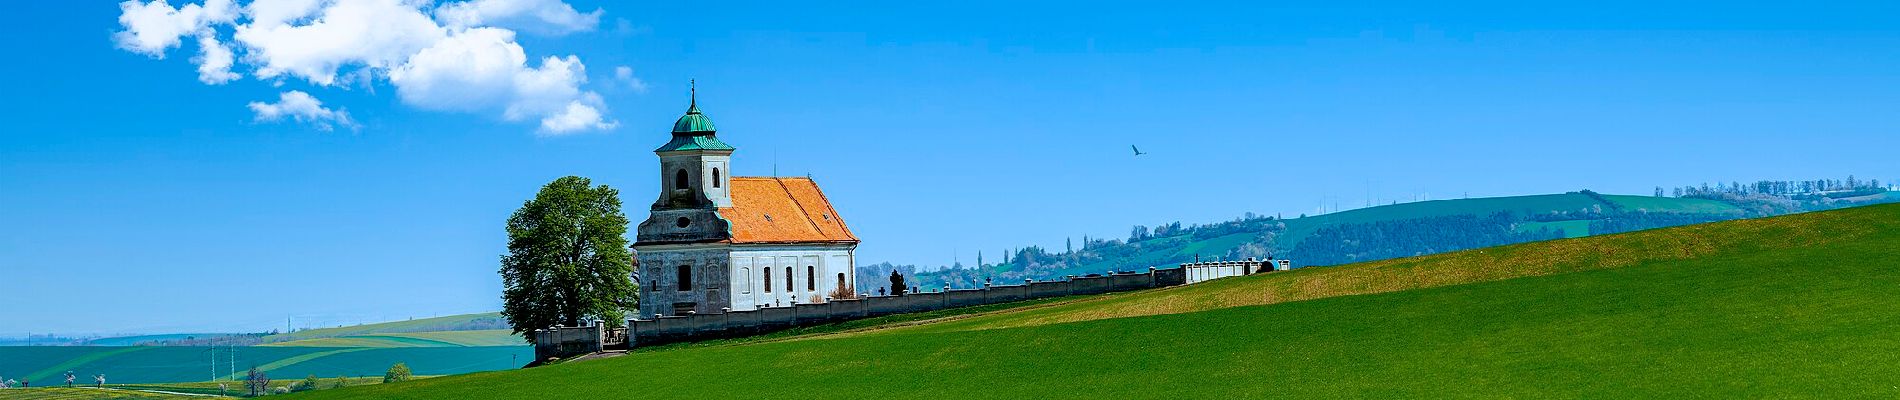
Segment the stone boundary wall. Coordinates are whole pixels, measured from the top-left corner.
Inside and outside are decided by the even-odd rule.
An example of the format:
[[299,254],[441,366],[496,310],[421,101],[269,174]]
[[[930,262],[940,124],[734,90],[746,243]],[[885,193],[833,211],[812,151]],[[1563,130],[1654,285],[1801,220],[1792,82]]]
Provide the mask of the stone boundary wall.
[[1103,276],[1071,277],[1065,280],[1045,282],[1026,281],[1023,285],[988,286],[981,289],[954,289],[894,296],[868,296],[857,299],[844,299],[815,304],[798,304],[787,307],[771,307],[752,310],[628,320],[628,347],[649,346],[672,343],[749,336],[785,329],[894,314],[920,312],[1062,296],[1096,294],[1182,285],[1187,283],[1185,268],[1157,269],[1151,268],[1149,272],[1112,274]]
[[[867,296],[856,299],[837,299],[823,303],[761,308],[753,310],[657,317],[653,319],[630,319],[624,331],[624,346],[628,348],[704,340],[750,336],[786,329],[895,314],[909,313],[1075,295],[1087,295],[1184,285],[1222,277],[1274,271],[1273,261],[1248,261],[1191,263],[1168,269],[1149,268],[1148,272],[1068,277],[1064,280],[1043,282],[1027,281],[1020,285],[988,285],[980,289],[951,289],[898,296]],[[622,332],[595,327],[557,328],[536,330],[536,359],[584,354],[622,346]]]
[[550,357],[561,357],[569,355],[586,354],[603,350],[602,344],[606,342],[605,331],[598,323],[593,326],[579,327],[553,327],[546,329],[539,329],[534,331],[536,361],[545,360]]
[[1192,284],[1220,278],[1276,271],[1283,271],[1292,269],[1291,260],[1279,259],[1258,260],[1251,258],[1244,260],[1183,263],[1178,266],[1186,271],[1187,283]]

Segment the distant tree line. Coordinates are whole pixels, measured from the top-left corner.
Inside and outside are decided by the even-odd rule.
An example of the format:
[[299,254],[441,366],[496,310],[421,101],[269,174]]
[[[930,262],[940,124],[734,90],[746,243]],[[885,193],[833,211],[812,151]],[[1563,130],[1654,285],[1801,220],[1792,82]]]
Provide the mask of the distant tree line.
[[1673,188],[1673,197],[1724,200],[1723,195],[1739,195],[1762,194],[1793,197],[1851,197],[1857,195],[1875,194],[1886,191],[1886,187],[1878,180],[1861,180],[1850,174],[1845,180],[1825,179],[1793,181],[1782,181],[1762,180],[1748,185],[1741,182],[1717,183],[1712,186],[1706,182],[1698,186],[1688,186]]

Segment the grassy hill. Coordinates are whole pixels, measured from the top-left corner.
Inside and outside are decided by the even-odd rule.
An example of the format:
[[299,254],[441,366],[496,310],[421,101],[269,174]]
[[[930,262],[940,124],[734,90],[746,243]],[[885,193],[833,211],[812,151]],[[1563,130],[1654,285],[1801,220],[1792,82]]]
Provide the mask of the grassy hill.
[[367,347],[378,348],[401,347],[469,347],[492,346],[524,346],[528,345],[520,336],[507,329],[490,330],[422,332],[400,333],[384,333],[308,339],[271,343],[262,346],[285,347]]
[[309,329],[289,333],[266,336],[264,342],[273,343],[312,339],[332,338],[381,334],[504,329],[508,327],[505,319],[495,312],[458,315],[331,328]]
[[1900,339],[1900,264],[1891,261],[1900,245],[1900,205],[1887,205],[1535,243],[1219,280],[1199,285],[1097,297],[944,320],[774,341],[671,349],[601,360],[311,393],[308,398],[468,399],[473,398],[814,398],[823,397],[954,398],[1577,397],[1900,397]]
[[1582,193],[1557,194],[1425,201],[1371,207],[1287,220],[1287,233],[1281,237],[1285,248],[1290,248],[1322,227],[1330,225],[1357,224],[1458,215],[1484,215],[1508,211],[1520,215],[1532,215],[1587,210],[1597,207],[1615,206],[1651,212],[1663,212],[1731,215],[1739,218],[1744,212],[1735,206],[1715,200],[1621,195],[1600,195],[1607,203]]

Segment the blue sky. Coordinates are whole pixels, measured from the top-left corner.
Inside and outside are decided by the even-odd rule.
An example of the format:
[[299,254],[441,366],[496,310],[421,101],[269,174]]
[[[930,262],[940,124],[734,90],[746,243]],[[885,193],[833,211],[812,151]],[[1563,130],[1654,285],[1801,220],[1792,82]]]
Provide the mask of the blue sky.
[[[1068,236],[1122,237],[1133,224],[1224,221],[1246,212],[1293,215],[1375,202],[1574,191],[1646,194],[1654,187],[1717,181],[1833,177],[1900,178],[1900,7],[1890,2],[1840,3],[1720,2],[1696,3],[1606,2],[1552,6],[1507,2],[1338,2],[1323,8],[1254,2],[1149,4],[973,2],[903,4],[827,2],[543,2],[572,10],[548,21],[500,12],[455,28],[442,13],[430,14],[447,29],[507,29],[527,59],[492,87],[439,79],[474,63],[454,57],[428,71],[409,50],[379,54],[387,63],[343,62],[329,85],[296,74],[298,51],[341,38],[297,43],[241,42],[233,26],[256,22],[244,15],[179,34],[176,48],[127,45],[121,5],[105,1],[23,3],[0,15],[0,110],[0,218],[12,227],[0,234],[0,337],[35,332],[229,331],[329,325],[498,309],[502,221],[542,184],[561,175],[581,175],[622,190],[629,217],[641,220],[656,191],[654,149],[685,106],[688,79],[698,79],[702,107],[734,146],[737,175],[814,175],[863,241],[859,261],[940,264],[1030,243],[1058,249]],[[204,74],[199,31],[237,52],[229,69]],[[282,102],[293,90],[321,102],[321,109]],[[1153,154],[1132,158],[1130,144]]]

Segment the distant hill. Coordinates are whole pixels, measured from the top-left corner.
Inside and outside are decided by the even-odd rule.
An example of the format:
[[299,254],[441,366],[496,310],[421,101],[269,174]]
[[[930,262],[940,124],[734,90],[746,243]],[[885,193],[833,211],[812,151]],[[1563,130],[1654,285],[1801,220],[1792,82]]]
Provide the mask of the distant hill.
[[1714,200],[1620,195],[1588,195],[1581,192],[1558,194],[1425,201],[1369,207],[1288,220],[1286,232],[1281,238],[1282,248],[1290,249],[1320,229],[1329,226],[1359,224],[1462,215],[1488,215],[1505,212],[1521,216],[1551,215],[1565,213],[1587,213],[1591,210],[1619,207],[1653,213],[1675,213],[1720,215],[1739,218],[1745,215],[1744,211],[1733,205]]
[[267,344],[312,339],[333,338],[379,334],[392,334],[403,333],[510,329],[510,324],[497,312],[458,315],[330,328],[307,329],[294,332],[266,336],[263,341]]
[[[1183,226],[1179,222],[1151,227],[1136,226],[1127,239],[1084,238],[1078,245],[1066,249],[1018,248],[988,259],[981,264],[932,270],[911,266],[877,264],[859,267],[860,292],[875,292],[893,269],[901,271],[920,287],[980,287],[985,279],[1014,283],[1026,279],[1046,280],[1117,270],[1135,270],[1201,260],[1291,258],[1300,266],[1330,265],[1436,253],[1507,244],[1604,234],[1766,215],[1728,202],[1713,199],[1596,194],[1587,190],[1573,193],[1425,201],[1375,206],[1320,215],[1285,218],[1251,215],[1225,222]],[[1861,203],[1834,203],[1831,207],[1896,200],[1883,197],[1868,197]]]
[[78,345],[97,346],[133,346],[156,345],[197,345],[220,344],[250,345],[256,343],[260,334],[216,333],[180,333],[178,334],[164,334],[142,335],[89,339],[83,341]]
[[[406,398],[411,399],[624,397],[675,398],[879,397],[932,399],[969,398],[1665,398],[1896,397],[1900,390],[1887,383],[1900,373],[1892,358],[1900,349],[1890,332],[1900,331],[1900,265],[1889,261],[1900,244],[1900,205],[1876,206],[1524,244],[1216,280],[1200,284],[1031,305],[983,314],[776,340],[666,348],[628,356],[477,375],[433,378],[426,384],[368,386],[310,393],[309,398]],[[681,383],[680,376],[720,376],[719,384]]]
[[873,294],[885,285],[892,270],[904,273],[910,285],[926,288],[955,287],[980,287],[985,281],[1020,282],[1025,279],[1045,280],[1171,265],[1199,260],[1277,258],[1294,260],[1295,267],[1342,264],[1439,253],[1492,246],[1613,233],[1885,203],[1900,202],[1900,196],[1876,180],[1859,180],[1849,177],[1845,180],[1763,181],[1748,184],[1730,183],[1677,188],[1667,197],[1662,187],[1652,196],[1608,195],[1585,190],[1572,193],[1426,201],[1383,205],[1319,215],[1290,217],[1247,215],[1230,221],[1185,226],[1178,222],[1152,226],[1135,226],[1127,238],[1072,238],[1066,248],[1052,249],[1031,246],[999,252],[981,252],[976,264],[929,267],[883,263],[859,266],[859,291]]
[[486,330],[413,332],[409,333],[378,333],[286,341],[265,344],[261,346],[292,347],[364,347],[381,348],[404,347],[468,347],[491,346],[524,346],[529,345],[522,337],[513,333],[511,329],[494,329]]

